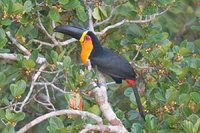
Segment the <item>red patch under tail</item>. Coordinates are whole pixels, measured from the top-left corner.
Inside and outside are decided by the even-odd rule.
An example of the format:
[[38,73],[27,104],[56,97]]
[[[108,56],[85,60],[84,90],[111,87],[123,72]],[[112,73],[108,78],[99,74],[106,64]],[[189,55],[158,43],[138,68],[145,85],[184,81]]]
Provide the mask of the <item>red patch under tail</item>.
[[126,82],[131,86],[135,86],[136,84],[136,80],[130,79],[126,79]]

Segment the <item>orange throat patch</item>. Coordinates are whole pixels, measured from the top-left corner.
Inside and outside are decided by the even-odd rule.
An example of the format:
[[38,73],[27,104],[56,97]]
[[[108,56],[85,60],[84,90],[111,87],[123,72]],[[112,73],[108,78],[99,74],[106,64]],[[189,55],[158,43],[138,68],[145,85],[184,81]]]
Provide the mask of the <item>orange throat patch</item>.
[[81,52],[81,58],[82,62],[86,65],[88,64],[89,57],[93,49],[93,47],[92,40],[90,39],[88,40],[84,40],[81,44],[82,49]]

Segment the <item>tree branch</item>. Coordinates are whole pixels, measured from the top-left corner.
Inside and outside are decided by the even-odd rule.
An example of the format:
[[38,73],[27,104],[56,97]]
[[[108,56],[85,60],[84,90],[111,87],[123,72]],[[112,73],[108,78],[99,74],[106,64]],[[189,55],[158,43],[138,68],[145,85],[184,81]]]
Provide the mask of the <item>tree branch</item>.
[[113,132],[118,133],[125,133],[123,129],[122,130],[121,126],[117,126],[107,125],[95,125],[87,124],[84,129],[83,129],[78,133],[86,133],[90,131],[95,131],[106,132],[110,132],[108,133],[112,132],[113,133]]
[[72,43],[78,41],[76,39],[72,38],[65,41],[61,42],[60,42],[54,46],[62,45],[60,46],[65,46]]
[[58,111],[54,111],[43,115],[35,119],[27,124],[16,132],[17,133],[24,133],[31,128],[36,125],[47,119],[51,117],[62,115],[66,115],[64,114],[71,115],[79,115],[83,117],[86,117],[94,119],[98,125],[102,125],[103,123],[103,122],[102,118],[96,115],[85,111],[73,110],[60,110]]
[[156,17],[157,16],[158,16],[164,13],[168,10],[168,8],[163,11],[159,13],[156,13],[152,15],[148,16],[144,19],[140,18],[142,19],[136,20],[131,20],[123,19],[123,20],[112,25],[110,25],[105,28],[101,31],[99,32],[95,32],[96,35],[101,35],[105,33],[109,30],[115,28],[116,28],[124,24],[125,23],[140,23],[140,24],[149,22],[155,19]]
[[50,35],[46,29],[45,28],[41,21],[40,15],[39,11],[37,11],[38,17],[39,27],[42,29],[49,39],[51,39],[54,44],[57,45],[58,44],[57,40],[56,40],[54,35]]
[[[123,133],[128,133],[128,132],[120,120],[121,119],[118,119],[112,108],[108,102],[107,91],[105,77],[99,72],[97,72],[97,75],[98,81],[100,85],[100,87],[96,87],[93,91],[95,95],[95,99],[98,105],[99,105],[102,112],[105,117],[109,122],[111,125],[116,126],[120,126],[123,131]],[[96,84],[93,85],[96,86]]]
[[[13,61],[17,61],[17,55],[15,54],[4,53],[0,53],[0,59],[9,60]],[[38,64],[42,64],[42,63],[46,62],[46,59],[42,57],[38,57],[36,61]],[[29,59],[29,56],[24,56],[24,58]],[[59,65],[61,63],[60,61]]]
[[15,54],[4,53],[0,53],[0,59],[8,60],[15,61],[17,60],[17,55]]
[[34,85],[41,85],[46,86],[44,85],[48,86],[48,85],[52,87],[58,91],[65,94],[66,92],[67,94],[67,92],[54,85],[53,83],[45,82],[35,82]]
[[33,91],[34,85],[36,81],[40,75],[42,70],[44,70],[47,66],[46,62],[45,64],[42,65],[39,70],[32,78],[32,80],[30,88],[28,93],[24,100],[22,101],[20,107],[19,111],[14,110],[17,112],[22,112],[23,110],[23,108],[26,103],[29,99]]
[[84,2],[88,15],[88,21],[89,27],[88,27],[90,31],[94,32],[94,27],[92,17],[92,10],[90,6],[91,4],[90,3],[92,2],[85,0],[84,1]]
[[28,49],[27,49],[16,40],[12,35],[10,31],[7,31],[6,33],[8,37],[12,42],[14,44],[26,55],[30,56],[31,54]]
[[54,47],[56,45],[46,42],[35,39],[31,40],[36,43],[38,43],[42,45],[51,46],[49,47]]

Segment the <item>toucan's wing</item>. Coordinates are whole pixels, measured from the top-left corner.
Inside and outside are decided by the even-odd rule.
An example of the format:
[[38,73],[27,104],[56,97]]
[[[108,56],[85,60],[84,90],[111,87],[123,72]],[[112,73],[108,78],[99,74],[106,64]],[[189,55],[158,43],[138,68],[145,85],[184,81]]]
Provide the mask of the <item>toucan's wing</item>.
[[103,50],[101,54],[98,54],[98,56],[93,55],[90,57],[89,57],[92,64],[97,66],[98,69],[104,73],[109,75],[114,78],[123,79],[135,79],[136,75],[132,67],[126,59],[120,55],[107,48],[103,48]]

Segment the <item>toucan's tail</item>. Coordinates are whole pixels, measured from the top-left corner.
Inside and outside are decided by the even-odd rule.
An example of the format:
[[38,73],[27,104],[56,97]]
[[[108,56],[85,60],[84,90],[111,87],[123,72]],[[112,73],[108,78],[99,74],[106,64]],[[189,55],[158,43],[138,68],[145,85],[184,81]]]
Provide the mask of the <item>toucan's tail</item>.
[[126,79],[126,82],[131,86],[132,86],[133,91],[135,96],[136,101],[139,112],[142,118],[145,120],[145,115],[143,106],[141,102],[138,90],[136,87],[136,80],[134,79]]
[[135,97],[138,108],[140,114],[143,119],[145,119],[145,115],[143,106],[141,102],[138,90],[135,86],[132,86]]

